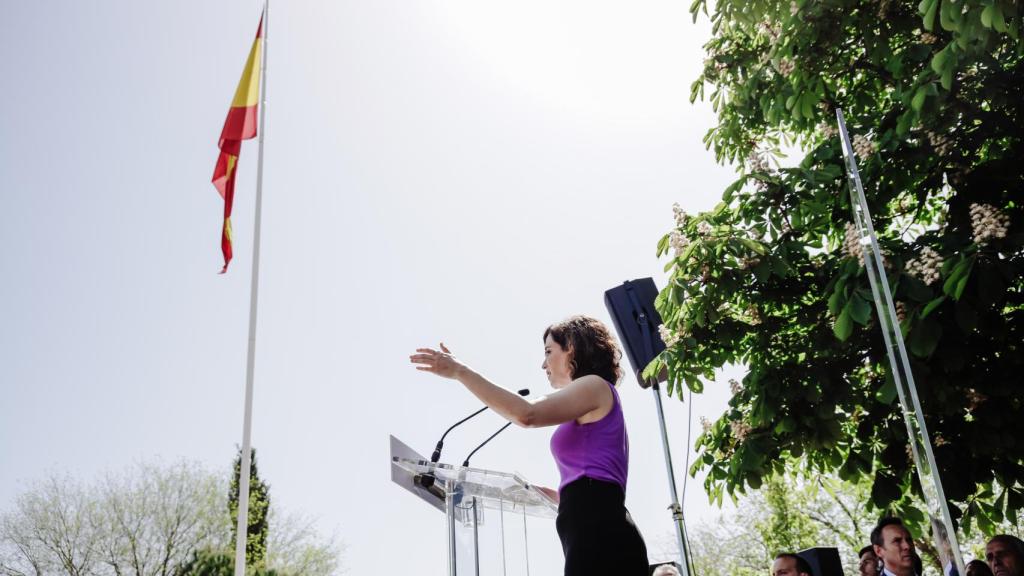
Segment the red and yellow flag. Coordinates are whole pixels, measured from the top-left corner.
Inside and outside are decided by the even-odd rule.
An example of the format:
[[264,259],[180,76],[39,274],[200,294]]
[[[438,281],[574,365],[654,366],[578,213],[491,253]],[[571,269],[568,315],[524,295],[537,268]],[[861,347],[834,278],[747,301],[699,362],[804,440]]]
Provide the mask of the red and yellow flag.
[[221,245],[224,258],[224,267],[220,273],[225,273],[232,256],[232,234],[230,218],[232,210],[236,172],[242,140],[255,138],[257,131],[257,120],[262,44],[262,17],[240,81],[226,119],[219,142],[220,153],[214,171],[212,182],[224,200],[224,216]]

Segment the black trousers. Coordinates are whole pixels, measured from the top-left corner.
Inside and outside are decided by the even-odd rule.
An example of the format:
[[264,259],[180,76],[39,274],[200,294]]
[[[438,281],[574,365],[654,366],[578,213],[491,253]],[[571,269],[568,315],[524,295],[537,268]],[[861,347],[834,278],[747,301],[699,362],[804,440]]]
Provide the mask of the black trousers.
[[561,492],[556,528],[560,538],[565,556],[565,576],[648,576],[649,568],[646,546],[628,511],[624,505],[624,492],[618,484],[583,477],[564,487]]

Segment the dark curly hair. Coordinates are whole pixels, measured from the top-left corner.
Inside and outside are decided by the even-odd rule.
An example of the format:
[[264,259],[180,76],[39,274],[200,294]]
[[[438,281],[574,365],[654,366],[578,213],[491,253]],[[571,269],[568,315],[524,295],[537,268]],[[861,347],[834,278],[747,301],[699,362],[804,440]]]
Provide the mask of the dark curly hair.
[[596,375],[617,386],[622,374],[619,364],[621,354],[614,337],[605,325],[596,319],[581,315],[575,315],[550,326],[544,331],[543,340],[547,340],[548,334],[560,346],[570,353],[570,374],[573,379],[590,374]]

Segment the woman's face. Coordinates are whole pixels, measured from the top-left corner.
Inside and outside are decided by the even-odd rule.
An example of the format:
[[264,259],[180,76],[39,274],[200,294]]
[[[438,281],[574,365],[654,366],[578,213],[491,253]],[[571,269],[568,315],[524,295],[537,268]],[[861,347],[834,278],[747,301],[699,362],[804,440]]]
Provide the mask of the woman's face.
[[545,339],[544,348],[544,361],[541,368],[545,370],[552,387],[556,389],[562,388],[568,385],[572,380],[570,365],[570,355],[569,351],[565,350],[548,334]]

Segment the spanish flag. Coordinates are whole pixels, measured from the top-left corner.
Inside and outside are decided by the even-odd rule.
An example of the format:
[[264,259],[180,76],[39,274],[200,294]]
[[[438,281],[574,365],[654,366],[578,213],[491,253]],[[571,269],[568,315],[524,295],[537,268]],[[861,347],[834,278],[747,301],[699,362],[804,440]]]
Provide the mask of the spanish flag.
[[224,217],[221,244],[224,260],[224,267],[220,273],[225,273],[232,258],[232,233],[230,217],[232,210],[236,172],[242,140],[255,138],[257,132],[257,118],[260,78],[260,69],[262,46],[262,27],[263,21],[262,17],[240,81],[226,119],[219,142],[220,153],[214,171],[212,182],[224,200]]

